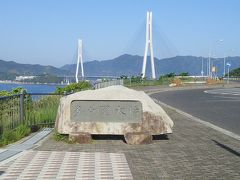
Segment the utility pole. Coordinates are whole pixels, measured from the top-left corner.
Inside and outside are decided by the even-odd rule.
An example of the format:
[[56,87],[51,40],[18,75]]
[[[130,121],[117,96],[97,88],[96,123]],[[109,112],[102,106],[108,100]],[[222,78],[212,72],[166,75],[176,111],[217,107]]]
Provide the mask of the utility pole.
[[80,82],[79,81],[78,78],[79,64],[80,62],[81,64],[81,74],[82,78],[84,78],[84,74],[83,63],[82,48],[82,40],[79,39],[78,42],[78,52],[77,59],[76,74],[75,73],[76,83]]
[[230,72],[229,71],[231,64],[229,63],[226,64],[228,68],[228,73],[227,84],[229,84],[229,74]]
[[224,57],[223,68],[224,68],[223,71],[223,78],[225,76],[226,72],[225,73],[225,68],[226,64],[225,66],[226,59],[226,55],[224,53]]
[[[211,79],[212,77],[212,68],[211,57],[213,53],[213,42],[210,47],[209,54],[209,74],[208,74]],[[221,43],[225,41],[222,39],[218,39],[220,40],[215,41],[214,45],[216,43]]]
[[208,75],[211,79],[211,53],[209,53],[208,64]]
[[150,48],[151,64],[152,75],[152,79],[156,79],[155,71],[154,58],[153,52],[152,33],[152,13],[153,12],[149,11],[147,13],[146,31],[146,39],[145,50],[143,62],[142,71],[142,78],[146,77],[145,76],[146,68],[147,56],[148,52],[148,48]]

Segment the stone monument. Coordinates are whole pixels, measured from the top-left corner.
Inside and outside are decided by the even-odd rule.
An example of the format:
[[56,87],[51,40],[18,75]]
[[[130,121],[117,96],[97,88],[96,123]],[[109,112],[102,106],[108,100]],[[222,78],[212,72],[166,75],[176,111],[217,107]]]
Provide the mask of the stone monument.
[[55,127],[58,133],[63,134],[69,134],[70,140],[85,143],[90,142],[92,134],[103,135],[124,135],[125,139],[128,144],[135,144],[150,143],[152,140],[152,135],[156,135],[172,133],[173,122],[162,108],[151,99],[148,95],[141,91],[137,91],[121,86],[110,86],[110,87],[94,90],[81,91],[61,98],[56,119]]

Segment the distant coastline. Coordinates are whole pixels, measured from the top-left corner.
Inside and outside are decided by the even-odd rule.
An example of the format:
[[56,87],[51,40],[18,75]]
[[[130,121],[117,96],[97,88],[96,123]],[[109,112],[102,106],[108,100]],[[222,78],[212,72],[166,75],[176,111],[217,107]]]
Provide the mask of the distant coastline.
[[68,85],[66,83],[60,84],[62,83],[40,83],[26,82],[13,81],[9,80],[0,80],[0,84],[21,84],[26,85],[24,84],[29,85],[54,85],[52,86],[61,85]]

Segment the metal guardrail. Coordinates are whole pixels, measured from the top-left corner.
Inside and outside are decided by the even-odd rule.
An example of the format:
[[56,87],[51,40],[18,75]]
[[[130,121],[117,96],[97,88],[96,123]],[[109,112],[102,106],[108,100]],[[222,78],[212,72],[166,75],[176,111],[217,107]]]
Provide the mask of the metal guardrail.
[[14,129],[19,123],[20,125],[21,118],[20,99],[20,95],[11,95],[13,96],[8,96],[0,97],[0,134],[2,134],[4,129]]
[[[229,80],[232,81],[239,81],[240,79],[240,77],[230,77]],[[226,79],[227,79],[227,78],[226,77]]]
[[94,85],[94,89],[98,89],[107,87],[117,85],[123,85],[123,79],[115,79],[117,80],[113,80],[104,82],[97,83]]
[[29,93],[25,94],[21,94],[8,96],[0,97],[0,135],[6,130],[11,130],[22,124],[30,126],[52,127],[54,125],[58,107],[60,98],[64,95],[57,94],[43,93]]

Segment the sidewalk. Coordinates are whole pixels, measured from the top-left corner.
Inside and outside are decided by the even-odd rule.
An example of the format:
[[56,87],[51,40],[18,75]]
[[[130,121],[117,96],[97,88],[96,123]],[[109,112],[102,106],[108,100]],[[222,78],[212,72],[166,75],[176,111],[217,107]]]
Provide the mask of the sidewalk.
[[170,109],[164,108],[173,120],[175,124],[173,131],[173,134],[168,135],[168,139],[160,137],[156,139],[153,144],[147,145],[126,145],[121,139],[115,140],[97,140],[90,144],[68,144],[61,142],[55,142],[51,137],[35,150],[48,151],[68,151],[91,152],[124,153],[134,179],[176,179],[240,179],[240,142],[223,134],[196,122],[192,121]]
[[[175,123],[173,133],[167,136],[162,136],[154,137],[155,139],[153,144],[145,145],[128,145],[122,141],[123,137],[113,136],[106,138],[102,136],[97,137],[91,144],[69,144],[62,142],[56,142],[51,136],[38,147],[34,149],[33,154],[42,153],[45,151],[51,151],[45,156],[47,156],[54,151],[58,154],[60,152],[64,153],[71,152],[80,152],[93,153],[97,152],[106,153],[118,153],[115,155],[125,155],[129,167],[133,178],[137,180],[146,179],[240,179],[240,141],[239,141],[192,120],[167,107],[163,107]],[[4,168],[6,168],[14,162],[9,162]],[[0,168],[0,173],[5,170]]]

